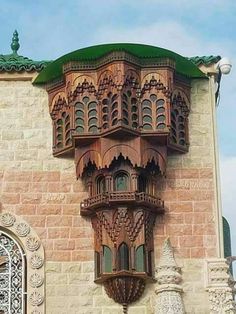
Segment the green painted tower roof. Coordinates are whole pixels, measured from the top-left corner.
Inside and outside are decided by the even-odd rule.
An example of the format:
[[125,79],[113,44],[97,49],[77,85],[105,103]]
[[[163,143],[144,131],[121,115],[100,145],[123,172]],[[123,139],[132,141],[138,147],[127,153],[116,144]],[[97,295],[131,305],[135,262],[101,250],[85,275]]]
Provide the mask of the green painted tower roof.
[[169,50],[153,46],[141,44],[125,43],[115,43],[111,44],[106,44],[98,45],[80,49],[67,54],[59,58],[51,63],[44,69],[40,73],[35,79],[34,84],[44,84],[60,78],[63,74],[63,65],[69,62],[76,61],[84,62],[95,61],[102,57],[103,57],[114,51],[123,51],[131,54],[136,57],[140,59],[148,59],[169,58],[175,61],[177,74],[178,73],[190,78],[202,78],[206,77],[204,73],[198,69],[198,68],[191,60]]
[[18,55],[18,51],[20,46],[19,41],[18,33],[16,30],[13,34],[12,42],[11,45],[12,53],[7,55],[0,55],[0,72],[20,72],[24,71],[29,72],[35,71],[39,72],[47,66],[50,62],[46,61],[34,61],[26,57]]

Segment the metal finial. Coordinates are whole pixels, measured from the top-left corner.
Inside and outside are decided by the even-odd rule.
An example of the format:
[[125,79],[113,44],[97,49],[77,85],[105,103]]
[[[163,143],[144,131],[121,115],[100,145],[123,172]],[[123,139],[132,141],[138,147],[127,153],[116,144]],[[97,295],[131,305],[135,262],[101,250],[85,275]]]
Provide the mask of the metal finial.
[[11,45],[11,50],[12,48],[13,53],[17,54],[17,52],[20,46],[19,41],[18,33],[16,29],[13,34]]

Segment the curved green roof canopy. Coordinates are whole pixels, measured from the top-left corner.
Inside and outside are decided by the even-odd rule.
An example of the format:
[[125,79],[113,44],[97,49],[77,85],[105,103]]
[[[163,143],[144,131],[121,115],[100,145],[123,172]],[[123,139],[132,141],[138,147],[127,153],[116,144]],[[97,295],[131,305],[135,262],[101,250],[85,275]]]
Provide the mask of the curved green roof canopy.
[[169,58],[175,61],[176,65],[176,71],[181,74],[190,78],[197,78],[206,77],[204,73],[200,71],[194,63],[188,59],[180,55],[169,50],[153,46],[141,44],[123,43],[114,43],[112,44],[108,44],[98,45],[80,49],[72,52],[61,57],[51,63],[44,69],[40,73],[35,79],[34,84],[44,84],[49,82],[60,78],[63,74],[63,64],[73,61],[80,61],[85,62],[94,61],[114,51],[124,51],[131,54],[136,57],[141,59],[162,58]]

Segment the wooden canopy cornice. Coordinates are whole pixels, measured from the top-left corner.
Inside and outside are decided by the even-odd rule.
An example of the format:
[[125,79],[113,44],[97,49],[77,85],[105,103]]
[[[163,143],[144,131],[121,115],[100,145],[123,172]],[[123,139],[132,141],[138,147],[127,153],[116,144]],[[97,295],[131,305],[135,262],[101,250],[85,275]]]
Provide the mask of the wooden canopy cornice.
[[151,143],[147,140],[140,137],[136,137],[134,138],[126,136],[123,140],[107,138],[101,138],[97,140],[89,146],[84,146],[79,149],[76,149],[75,157],[76,169],[77,176],[81,176],[85,168],[89,162],[96,165],[98,169],[104,168],[108,168],[114,159],[118,159],[121,154],[125,159],[129,159],[133,166],[141,167],[145,168],[149,162],[154,161],[159,168],[161,173],[164,174],[166,168],[167,150],[165,146],[157,145]]

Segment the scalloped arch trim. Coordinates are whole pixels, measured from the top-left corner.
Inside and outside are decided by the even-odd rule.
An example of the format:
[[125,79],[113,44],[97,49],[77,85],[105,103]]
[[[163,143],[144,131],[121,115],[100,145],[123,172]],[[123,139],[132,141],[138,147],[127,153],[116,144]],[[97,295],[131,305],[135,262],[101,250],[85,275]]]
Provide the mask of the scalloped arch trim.
[[42,243],[36,232],[34,230],[29,224],[20,217],[12,213],[8,212],[2,212],[0,215],[0,230],[3,229],[6,233],[9,232],[14,235],[15,239],[20,243],[26,255],[27,271],[27,314],[45,314],[45,292],[44,287],[45,283],[44,272],[44,251]]

